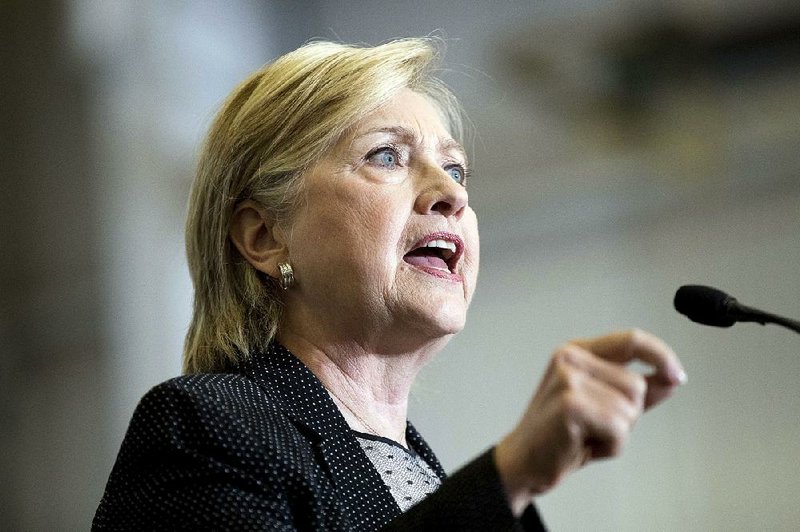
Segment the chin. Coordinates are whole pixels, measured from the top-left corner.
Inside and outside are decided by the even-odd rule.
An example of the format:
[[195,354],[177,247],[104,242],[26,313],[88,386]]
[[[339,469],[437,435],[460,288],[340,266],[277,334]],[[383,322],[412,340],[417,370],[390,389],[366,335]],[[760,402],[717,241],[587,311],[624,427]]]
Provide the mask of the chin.
[[418,317],[414,320],[418,327],[424,330],[430,338],[449,337],[460,332],[464,328],[466,321],[466,309],[462,304],[459,309],[452,305],[443,305],[430,312],[433,309],[428,308],[429,311]]

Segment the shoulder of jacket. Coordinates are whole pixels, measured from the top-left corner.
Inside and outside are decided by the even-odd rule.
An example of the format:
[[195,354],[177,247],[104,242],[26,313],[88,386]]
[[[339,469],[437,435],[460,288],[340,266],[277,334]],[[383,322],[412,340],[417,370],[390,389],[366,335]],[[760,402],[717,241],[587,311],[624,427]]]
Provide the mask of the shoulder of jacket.
[[151,388],[142,398],[134,415],[156,411],[185,418],[189,417],[207,421],[234,422],[238,420],[248,422],[257,419],[278,422],[286,421],[279,402],[266,390],[250,379],[242,375],[229,373],[199,374],[175,377]]
[[286,467],[290,465],[278,459],[281,453],[298,452],[308,444],[309,440],[283,410],[282,403],[253,381],[244,376],[235,374],[208,374],[176,377],[157,385],[144,395],[134,413],[128,430],[132,441],[149,442],[153,446],[167,445],[171,448],[197,449],[204,448],[249,449],[250,456],[261,456],[262,466],[269,469]]

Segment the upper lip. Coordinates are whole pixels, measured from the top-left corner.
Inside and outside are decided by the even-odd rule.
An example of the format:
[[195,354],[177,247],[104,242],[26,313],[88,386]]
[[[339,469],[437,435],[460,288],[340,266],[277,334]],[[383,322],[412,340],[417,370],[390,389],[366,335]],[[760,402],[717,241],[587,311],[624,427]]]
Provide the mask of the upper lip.
[[450,271],[454,273],[457,265],[464,251],[464,242],[458,235],[447,232],[436,232],[427,235],[412,246],[408,253],[422,247],[427,247],[430,243],[438,240],[441,241],[455,245],[455,250],[451,256],[445,259],[445,261]]

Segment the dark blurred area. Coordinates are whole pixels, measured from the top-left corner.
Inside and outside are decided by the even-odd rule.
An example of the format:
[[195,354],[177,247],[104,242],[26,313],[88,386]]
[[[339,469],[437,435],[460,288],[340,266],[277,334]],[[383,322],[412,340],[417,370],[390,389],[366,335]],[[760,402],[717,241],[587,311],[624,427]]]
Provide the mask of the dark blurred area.
[[694,326],[670,310],[673,289],[688,282],[721,286],[745,303],[800,319],[800,5],[795,2],[717,1],[540,2],[510,1],[506,3],[314,1],[6,1],[0,3],[0,178],[0,530],[67,530],[88,528],[135,403],[149,387],[180,372],[180,353],[191,305],[191,288],[183,256],[183,215],[195,160],[205,129],[225,96],[248,72],[313,38],[376,44],[395,37],[439,35],[447,46],[442,77],[462,99],[475,133],[467,140],[476,172],[469,193],[481,221],[482,272],[468,327],[424,374],[411,414],[451,470],[509,430],[532,392],[551,349],[568,338],[636,325],[665,336],[684,358],[691,382],[670,404],[644,419],[623,459],[585,470],[539,503],[552,529],[639,530],[800,529],[798,494],[800,342],[788,333],[744,325],[723,333]]
[[3,530],[42,529],[52,526],[86,523],[86,485],[99,485],[107,473],[103,464],[97,460],[111,443],[102,428],[107,425],[108,368],[106,332],[99,326],[104,300],[103,252],[99,240],[100,214],[96,201],[96,187],[100,170],[95,156],[91,129],[92,83],[89,73],[70,56],[64,26],[66,6],[59,2],[4,2],[0,16],[3,66],[2,87],[2,206],[0,214],[2,257],[0,273],[0,375],[2,426],[0,441],[3,484],[0,490],[0,512]]

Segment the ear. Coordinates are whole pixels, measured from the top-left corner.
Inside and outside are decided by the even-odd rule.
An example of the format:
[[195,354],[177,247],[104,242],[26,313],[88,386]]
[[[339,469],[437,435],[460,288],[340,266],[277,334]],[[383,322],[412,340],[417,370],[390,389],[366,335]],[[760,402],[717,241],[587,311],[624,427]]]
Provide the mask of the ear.
[[274,278],[280,278],[280,273],[278,267],[279,263],[285,261],[288,256],[288,250],[285,243],[284,232],[276,226],[275,219],[258,203],[252,200],[246,200],[235,206],[229,233],[231,240],[241,255],[246,260],[256,269]]

